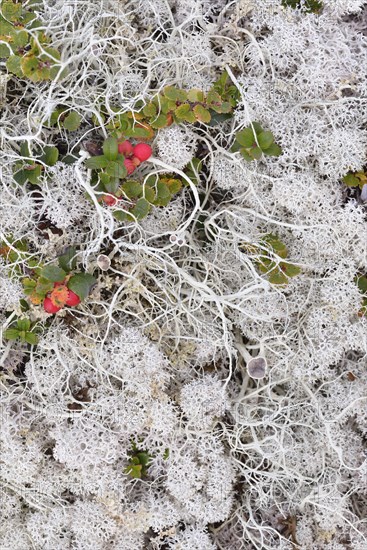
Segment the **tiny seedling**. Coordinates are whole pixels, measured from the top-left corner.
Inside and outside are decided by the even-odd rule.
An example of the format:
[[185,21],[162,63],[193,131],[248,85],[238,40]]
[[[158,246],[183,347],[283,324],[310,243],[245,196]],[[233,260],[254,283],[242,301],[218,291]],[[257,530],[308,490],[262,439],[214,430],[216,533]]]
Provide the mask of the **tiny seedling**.
[[254,160],[259,160],[264,155],[277,157],[281,155],[282,151],[281,147],[274,142],[274,137],[272,132],[263,130],[260,124],[254,121],[250,126],[240,131],[236,134],[236,141],[232,149],[233,153],[239,151],[240,153],[246,161],[250,162]]
[[18,340],[35,346],[38,342],[38,336],[35,332],[30,320],[27,318],[17,319],[16,323],[11,325],[4,333],[4,338],[8,340]]

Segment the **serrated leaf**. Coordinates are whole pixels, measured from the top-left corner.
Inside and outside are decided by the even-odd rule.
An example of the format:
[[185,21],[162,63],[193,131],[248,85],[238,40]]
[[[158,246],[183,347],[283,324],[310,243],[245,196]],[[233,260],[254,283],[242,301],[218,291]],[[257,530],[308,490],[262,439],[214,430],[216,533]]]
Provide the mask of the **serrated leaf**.
[[209,123],[211,119],[211,116],[209,110],[208,110],[201,105],[199,104],[194,106],[193,111],[197,120],[203,123]]
[[63,269],[55,265],[46,265],[41,271],[41,277],[48,280],[48,281],[55,282],[62,282],[65,278],[67,274]]
[[212,127],[217,125],[228,120],[228,119],[232,118],[232,114],[222,113],[214,112],[212,113],[211,114],[211,120],[209,124],[209,126],[211,126]]
[[59,267],[67,273],[75,269],[77,260],[76,253],[76,248],[71,246],[72,247],[68,247],[64,254],[60,255],[58,258]]
[[251,128],[245,128],[236,134],[236,140],[242,147],[246,148],[250,148],[255,143],[255,139],[254,134]]
[[53,146],[45,146],[43,155],[40,158],[45,164],[49,166],[53,166],[57,163],[59,155],[59,152],[57,148]]
[[274,141],[274,137],[271,131],[263,131],[257,135],[258,144],[263,151],[269,149],[269,148],[272,144]]
[[14,45],[17,49],[22,48],[23,48],[27,45],[29,36],[26,30],[20,30],[18,31],[17,31],[15,36],[14,39]]
[[114,137],[109,137],[104,141],[103,146],[103,153],[106,158],[110,161],[114,161],[117,159],[118,153],[118,140]]
[[156,185],[157,191],[156,196],[154,202],[155,205],[160,206],[165,206],[168,204],[172,197],[171,193],[168,186],[161,180],[159,180]]
[[77,112],[73,111],[72,111],[64,118],[63,122],[63,126],[66,130],[71,131],[76,131],[80,126],[82,118],[81,117]]
[[206,98],[206,102],[211,108],[213,103],[215,105],[219,105],[223,102],[222,98],[218,92],[212,89],[213,90],[209,90],[209,91]]
[[151,102],[144,106],[143,111],[144,115],[150,118],[153,117],[155,117],[157,114],[157,108],[155,104]]
[[177,193],[181,190],[182,186],[182,184],[181,180],[172,178],[172,179],[165,180],[165,182],[169,190],[172,195]]
[[86,159],[85,164],[87,168],[93,170],[106,168],[107,164],[108,166],[108,161],[104,155],[100,155],[98,156],[97,156]]
[[204,92],[199,89],[192,89],[187,92],[187,100],[191,102],[203,102],[205,98]]
[[96,278],[92,274],[88,273],[79,273],[74,275],[69,279],[67,287],[74,292],[82,301],[89,295],[91,288],[96,282]]
[[15,4],[11,2],[3,2],[1,6],[1,11],[2,15],[6,20],[15,22],[19,20],[21,16],[22,10],[22,5],[20,4]]
[[168,124],[168,119],[166,114],[161,114],[153,120],[152,119],[151,124],[152,128],[159,129],[166,127]]
[[14,340],[18,338],[19,336],[19,332],[18,330],[13,328],[10,328],[4,331],[4,338],[8,340]]
[[177,118],[180,119],[185,120],[186,115],[190,112],[191,109],[189,104],[183,104],[176,108],[174,113]]
[[280,146],[274,143],[269,147],[269,148],[263,151],[264,155],[269,156],[273,156],[277,157],[281,155],[282,154],[282,150]]
[[122,189],[124,193],[128,199],[133,199],[141,197],[143,193],[143,189],[141,183],[137,181],[132,180],[128,180],[122,185]]
[[280,267],[283,273],[284,273],[290,278],[294,277],[300,274],[301,270],[300,267],[297,266],[290,263],[281,262]]
[[6,67],[8,71],[16,75],[17,77],[22,78],[23,76],[23,72],[21,66],[21,58],[15,55],[11,55],[8,59],[6,63]]
[[150,210],[150,203],[144,198],[140,198],[137,202],[135,206],[130,210],[129,215],[133,215],[137,220],[141,220],[146,217]]
[[39,339],[37,335],[37,334],[28,331],[27,333],[26,331],[24,338],[26,342],[32,345],[36,345],[38,343]]
[[178,101],[182,102],[187,100],[187,92],[184,90],[177,88],[173,86],[166,86],[163,90],[164,96],[170,100],[174,101]]
[[29,319],[25,318],[21,319],[18,319],[17,322],[17,329],[20,331],[27,331],[30,329],[31,323]]

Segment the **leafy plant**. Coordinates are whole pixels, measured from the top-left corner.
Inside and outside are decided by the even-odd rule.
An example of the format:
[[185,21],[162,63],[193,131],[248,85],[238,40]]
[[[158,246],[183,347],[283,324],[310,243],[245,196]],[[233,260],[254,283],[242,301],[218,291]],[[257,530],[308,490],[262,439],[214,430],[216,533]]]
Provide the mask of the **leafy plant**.
[[367,184],[367,175],[364,171],[360,171],[358,172],[349,172],[343,177],[343,181],[347,186],[348,187],[358,187],[362,190],[363,186]]
[[[60,70],[60,54],[58,50],[50,46],[50,38],[41,30],[42,24],[37,20],[35,15],[31,10],[32,2],[26,6],[22,3],[15,3],[9,0],[4,0],[1,5],[0,22],[0,58],[7,58],[6,64],[7,70],[20,78],[25,77],[34,82],[44,81],[56,78]],[[65,71],[62,70],[63,74],[59,76],[65,76]]]
[[[287,260],[288,253],[286,245],[274,234],[267,234],[261,239],[260,243],[261,247],[246,244],[241,246],[254,258],[254,260],[259,270],[268,276],[269,282],[273,284],[284,285],[288,283],[288,279],[297,276],[301,271],[299,267],[294,265]],[[278,261],[280,257],[282,261]]]
[[323,7],[323,3],[318,0],[282,0],[281,4],[283,7],[300,8],[306,13],[320,13]]
[[359,317],[366,316],[367,316],[367,274],[363,275],[361,274],[356,277],[355,281],[359,289],[363,296],[362,305],[358,313]]
[[32,326],[31,321],[27,318],[17,319],[16,323],[11,325],[4,333],[4,338],[10,340],[16,340],[18,339],[29,344],[34,345],[38,344],[38,337],[34,330],[34,326]]
[[124,155],[120,154],[118,150],[118,140],[114,137],[108,137],[103,144],[103,154],[91,157],[85,161],[85,166],[95,172],[93,181],[96,185],[96,190],[102,193],[107,193],[116,194],[120,186],[120,180],[126,177],[128,172],[125,163],[125,159]]
[[252,125],[240,131],[236,135],[236,142],[232,149],[235,152],[239,151],[245,160],[249,162],[253,160],[259,160],[263,154],[266,156],[279,156],[283,153],[281,147],[275,143],[273,134],[269,131],[264,131],[260,124],[254,121]]
[[71,110],[63,106],[61,106],[53,111],[48,122],[48,126],[53,127],[57,125],[61,128],[70,131],[75,131],[81,126],[82,119],[78,112]]
[[14,179],[18,184],[23,185],[28,182],[34,185],[40,184],[40,178],[44,169],[44,165],[50,166],[54,166],[58,160],[59,156],[59,151],[55,146],[47,145],[33,155],[31,153],[27,142],[22,142],[20,149],[20,155],[25,158],[14,165],[13,175]]
[[129,461],[128,465],[123,472],[135,479],[140,479],[146,477],[149,463],[152,458],[147,451],[139,450],[139,449],[134,441],[132,444],[132,452]]

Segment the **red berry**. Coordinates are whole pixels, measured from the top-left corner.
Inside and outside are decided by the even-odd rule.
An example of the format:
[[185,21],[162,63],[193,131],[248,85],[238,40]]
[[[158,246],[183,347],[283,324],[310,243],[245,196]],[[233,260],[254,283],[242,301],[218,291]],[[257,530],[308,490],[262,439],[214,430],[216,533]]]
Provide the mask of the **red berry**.
[[137,167],[141,164],[141,162],[138,157],[134,156],[131,159],[132,163]]
[[46,297],[43,302],[44,310],[48,313],[53,314],[58,312],[61,308],[54,305],[52,302],[51,298],[47,297]]
[[79,297],[79,296],[69,289],[68,290],[68,298],[66,302],[66,306],[72,306],[70,307],[78,305],[81,301]]
[[139,143],[134,147],[133,152],[134,156],[138,158],[141,162],[146,161],[152,154],[152,148],[147,144],[143,143]]
[[136,167],[134,163],[129,159],[125,159],[124,162],[124,164],[126,168],[129,175],[134,172],[134,171]]
[[117,202],[117,201],[116,197],[109,195],[103,195],[103,201],[109,206],[114,206]]
[[126,140],[118,144],[118,151],[119,153],[124,155],[125,156],[130,156],[133,152],[133,146],[130,141]]

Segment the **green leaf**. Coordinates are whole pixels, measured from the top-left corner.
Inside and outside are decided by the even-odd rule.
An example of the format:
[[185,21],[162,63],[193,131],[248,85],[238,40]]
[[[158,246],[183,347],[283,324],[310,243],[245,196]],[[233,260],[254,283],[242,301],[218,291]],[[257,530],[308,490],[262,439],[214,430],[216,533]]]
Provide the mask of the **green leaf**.
[[58,160],[59,154],[59,152],[57,148],[53,146],[45,146],[43,155],[39,158],[47,165],[50,166],[54,166]]
[[143,114],[149,118],[154,117],[157,115],[157,108],[155,104],[151,102],[144,106],[143,110]]
[[109,137],[104,141],[103,146],[103,152],[105,157],[110,161],[114,161],[117,159],[118,153],[118,142],[117,138],[113,137]]
[[91,170],[106,168],[108,164],[108,160],[107,159],[104,155],[99,155],[101,156],[96,156],[86,159],[85,164],[88,169],[93,169]]
[[282,154],[282,150],[280,146],[274,143],[270,146],[270,147],[263,151],[264,155],[269,156],[273,156],[277,157],[281,155]]
[[8,71],[16,75],[17,77],[22,78],[23,76],[23,71],[21,67],[21,58],[15,55],[11,55],[8,59],[6,63],[6,67]]
[[19,302],[21,307],[21,311],[24,312],[28,311],[30,308],[28,303],[25,299],[21,299]]
[[32,345],[36,345],[37,344],[39,340],[37,334],[27,331],[24,338],[26,342]]
[[251,162],[253,159],[249,154],[247,149],[241,147],[240,152],[242,156],[247,162]]
[[269,275],[269,282],[272,284],[280,285],[284,285],[288,283],[288,279],[287,277],[281,270],[275,269]]
[[20,30],[16,33],[13,44],[17,49],[22,48],[23,48],[27,45],[29,36],[26,30]]
[[41,165],[36,164],[34,168],[30,169],[24,169],[27,173],[27,178],[29,182],[35,185],[39,184],[39,179],[41,175],[42,170]]
[[289,278],[294,277],[300,274],[301,270],[300,267],[294,265],[289,263],[281,262],[280,267],[283,273],[285,273]]
[[185,103],[187,104],[183,104],[176,108],[174,113],[177,118],[180,119],[185,120],[186,115],[190,112],[191,109],[189,104]]
[[108,181],[109,182],[104,184],[105,190],[109,193],[115,195],[117,192],[120,186],[120,180],[117,178],[113,178]]
[[194,106],[193,111],[197,120],[200,122],[205,123],[209,123],[211,119],[211,116],[209,110],[205,109],[202,105],[199,104]]
[[18,319],[17,322],[17,327],[19,331],[27,331],[30,329],[31,323],[29,319],[25,318],[21,319]]
[[140,198],[137,202],[133,209],[130,210],[129,215],[133,215],[137,220],[141,220],[146,217],[150,210],[150,203],[144,198]]
[[156,197],[154,201],[154,204],[158,206],[165,206],[168,204],[172,197],[171,193],[168,186],[163,182],[164,181],[159,180],[156,185],[157,191]]
[[164,96],[170,100],[174,101],[178,101],[182,102],[187,100],[187,92],[181,89],[177,88],[173,86],[166,86],[163,90]]
[[14,173],[13,176],[14,180],[20,185],[21,185],[25,184],[28,180],[28,175],[29,171],[23,169]]
[[256,146],[248,150],[248,152],[249,156],[253,159],[258,160],[262,157],[262,152],[261,148]]
[[36,82],[41,80],[39,73],[39,60],[33,54],[29,54],[21,58],[20,65],[24,75],[31,79],[32,81]]
[[79,273],[72,276],[69,280],[67,285],[69,289],[79,296],[80,299],[83,300],[89,295],[91,288],[96,282],[96,278],[92,274],[88,273]]
[[76,131],[80,126],[82,118],[81,117],[77,112],[73,111],[71,111],[65,118],[63,121],[63,126],[66,130],[71,131]]
[[11,2],[3,2],[1,6],[1,11],[2,15],[6,20],[14,22],[19,20],[21,16],[22,10],[22,5],[20,4],[15,4]]
[[238,132],[236,136],[236,140],[242,147],[246,148],[250,148],[255,143],[255,139],[254,134],[251,128],[246,128]]
[[58,262],[61,269],[68,273],[73,270],[75,269],[77,260],[76,253],[76,248],[71,246],[69,247],[68,247],[64,254],[58,257]]
[[367,276],[361,276],[357,277],[357,284],[360,291],[360,292],[365,293],[367,293]]
[[121,178],[119,179],[126,177],[127,173],[127,170],[125,166],[119,162],[113,161],[109,161],[105,169],[107,174],[113,178]]
[[177,193],[181,190],[182,186],[182,184],[181,180],[172,178],[173,179],[170,179],[165,182],[168,187],[169,191],[170,191],[171,195],[173,195]]
[[18,330],[13,328],[10,328],[4,331],[4,338],[10,340],[14,340],[18,338],[19,336],[19,332]]
[[349,187],[358,187],[360,183],[360,181],[353,173],[349,173],[343,177],[343,182]]
[[284,258],[282,259],[286,258],[288,253],[286,245],[279,239],[277,235],[270,233],[269,232],[261,241],[262,243],[266,245],[270,245],[272,251],[276,253],[279,257]]
[[140,182],[132,180],[128,180],[122,185],[122,189],[124,193],[128,199],[133,199],[141,197],[143,193],[143,188]]
[[152,119],[151,124],[152,128],[156,129],[160,129],[165,127],[168,125],[167,116],[166,114],[161,114],[153,120]]
[[204,102],[205,97],[204,92],[199,89],[192,89],[188,91],[187,96],[187,100],[190,102]]
[[[252,126],[256,134],[257,135],[263,132],[263,129],[260,124],[256,122],[252,122]],[[252,130],[251,126],[250,127]]]
[[257,137],[258,143],[261,149],[263,150],[267,150],[271,146],[274,141],[274,137],[271,131],[264,131],[260,133],[259,133]]
[[41,271],[41,277],[48,280],[48,281],[55,282],[62,282],[65,278],[67,274],[64,270],[59,267],[55,265],[46,265]]

